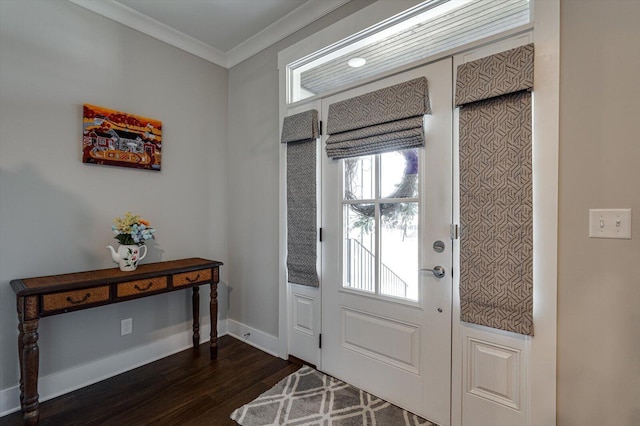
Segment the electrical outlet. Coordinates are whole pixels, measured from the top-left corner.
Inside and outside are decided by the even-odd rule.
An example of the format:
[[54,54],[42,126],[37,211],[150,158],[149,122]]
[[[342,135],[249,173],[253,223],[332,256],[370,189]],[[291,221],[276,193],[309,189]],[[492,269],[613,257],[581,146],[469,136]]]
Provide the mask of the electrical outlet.
[[121,336],[127,335],[132,333],[132,318],[127,318],[129,319],[123,319],[121,322]]
[[631,239],[631,209],[589,209],[589,238],[595,238]]

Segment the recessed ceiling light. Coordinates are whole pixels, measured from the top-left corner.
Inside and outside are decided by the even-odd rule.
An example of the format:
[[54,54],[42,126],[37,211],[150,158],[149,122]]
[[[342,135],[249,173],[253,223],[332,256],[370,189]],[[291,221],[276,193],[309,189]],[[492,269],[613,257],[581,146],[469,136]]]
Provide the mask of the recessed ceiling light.
[[348,61],[348,65],[351,67],[356,68],[364,66],[366,63],[366,59],[358,57],[354,58],[352,58]]

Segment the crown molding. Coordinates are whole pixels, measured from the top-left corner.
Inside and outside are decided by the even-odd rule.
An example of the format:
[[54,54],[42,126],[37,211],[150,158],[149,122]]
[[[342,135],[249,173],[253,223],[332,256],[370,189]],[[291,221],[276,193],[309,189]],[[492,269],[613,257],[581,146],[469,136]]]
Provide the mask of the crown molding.
[[310,24],[351,1],[352,0],[311,0],[292,11],[264,29],[241,43],[227,52],[228,64],[228,69],[234,66]]
[[227,69],[245,60],[264,49],[281,40],[345,4],[351,0],[312,0],[295,9],[277,21],[235,47],[228,52],[224,52],[137,11],[114,0],[67,0],[69,2],[133,29],[171,45]]
[[114,0],[103,0],[99,1],[85,0],[66,0],[114,21],[164,42],[220,66],[227,68],[227,57],[226,53],[152,18]]

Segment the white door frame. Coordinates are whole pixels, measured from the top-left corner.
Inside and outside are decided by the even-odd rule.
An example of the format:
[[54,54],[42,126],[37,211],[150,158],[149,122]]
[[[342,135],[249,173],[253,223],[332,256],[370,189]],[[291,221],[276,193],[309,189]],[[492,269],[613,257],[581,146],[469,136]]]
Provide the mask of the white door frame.
[[[559,138],[559,25],[560,9],[559,0],[533,0],[533,40],[535,44],[535,82],[533,127],[534,267],[534,313],[535,337],[531,339],[527,370],[528,386],[526,398],[527,408],[523,418],[523,425],[554,425],[556,421],[556,351],[557,321],[557,246],[558,224],[558,160]],[[313,35],[280,52],[278,58],[280,89],[280,123],[287,110],[285,94],[287,84],[286,65],[322,47],[338,41],[397,12],[383,10],[382,4],[391,2],[378,2]],[[286,171],[280,166],[280,220],[279,355],[287,359],[287,327],[286,244],[286,211],[281,207],[286,206]],[[462,425],[462,358],[460,348],[458,358],[454,353],[452,383],[455,388],[452,397],[452,425]],[[460,53],[506,37],[502,35],[472,43],[448,54]],[[461,344],[462,334],[454,325],[453,339]],[[286,152],[281,150],[281,165],[287,163],[282,160]],[[460,305],[454,294],[454,309]],[[415,66],[434,60],[430,58]]]

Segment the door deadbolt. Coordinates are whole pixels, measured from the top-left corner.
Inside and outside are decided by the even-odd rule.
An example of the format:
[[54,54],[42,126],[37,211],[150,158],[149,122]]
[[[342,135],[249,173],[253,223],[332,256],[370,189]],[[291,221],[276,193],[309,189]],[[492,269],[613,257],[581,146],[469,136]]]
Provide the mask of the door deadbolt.
[[445,244],[443,241],[439,240],[433,243],[433,248],[435,252],[440,253],[444,251],[445,249]]

